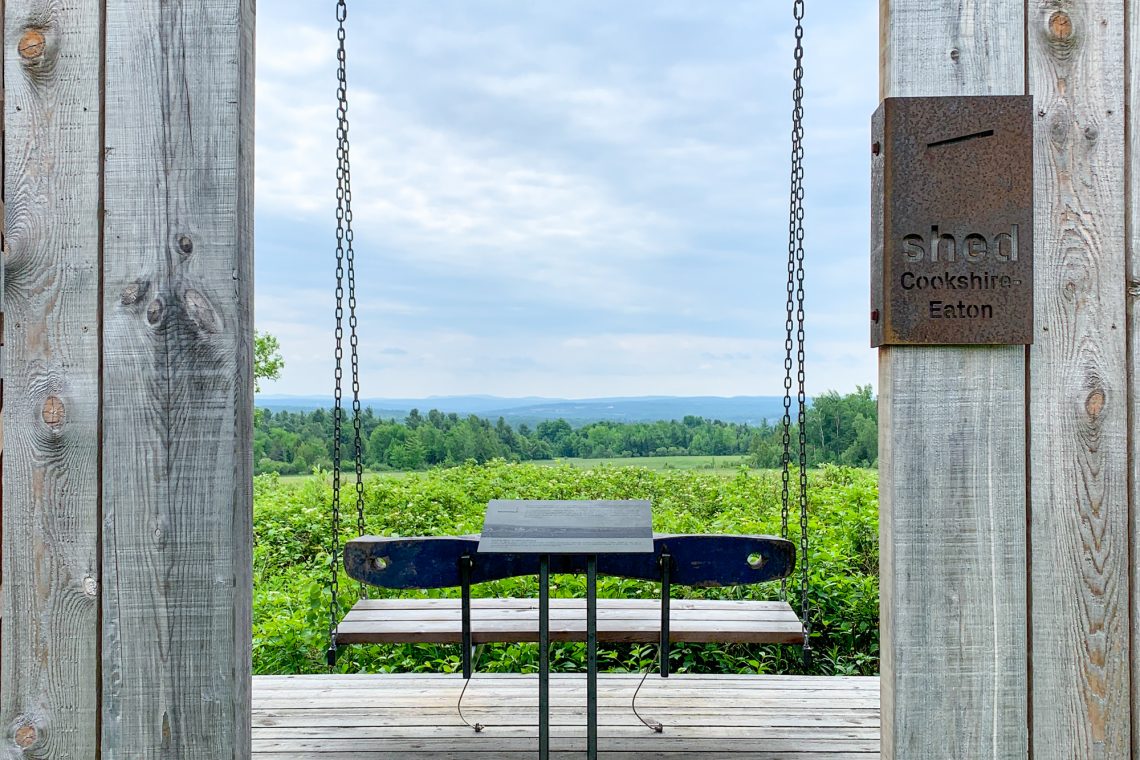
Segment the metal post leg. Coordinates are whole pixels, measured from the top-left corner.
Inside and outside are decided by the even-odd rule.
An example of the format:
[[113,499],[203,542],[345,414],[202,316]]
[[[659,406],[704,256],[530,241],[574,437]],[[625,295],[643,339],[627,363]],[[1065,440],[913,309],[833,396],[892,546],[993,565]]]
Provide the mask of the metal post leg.
[[549,760],[549,741],[550,737],[549,708],[549,569],[550,562],[548,554],[542,554],[539,558],[539,760]]
[[668,677],[670,672],[669,654],[670,650],[670,621],[671,583],[670,574],[672,561],[671,557],[667,552],[663,552],[660,558],[660,564],[662,576],[661,601],[661,618],[659,652],[660,675],[664,678]]
[[461,641],[462,653],[461,658],[463,675],[464,679],[470,679],[472,675],[472,637],[471,614],[471,572],[473,560],[470,556],[465,555],[459,559],[461,582],[461,616],[462,632]]
[[596,555],[588,555],[587,560],[587,703],[587,760],[597,760],[598,730],[597,655],[597,559]]

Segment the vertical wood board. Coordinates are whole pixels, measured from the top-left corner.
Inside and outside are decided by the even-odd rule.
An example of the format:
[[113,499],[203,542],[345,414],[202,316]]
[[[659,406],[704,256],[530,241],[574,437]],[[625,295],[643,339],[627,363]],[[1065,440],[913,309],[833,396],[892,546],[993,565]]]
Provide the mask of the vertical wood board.
[[[1136,379],[1140,370],[1140,263],[1137,257],[1140,253],[1140,155],[1136,143],[1140,135],[1140,119],[1136,107],[1140,100],[1140,30],[1140,0],[1127,0],[1128,27],[1125,48],[1130,57],[1126,60],[1127,114],[1125,155],[1128,186],[1126,190],[1127,275],[1128,367],[1129,428],[1128,433],[1131,486],[1129,516],[1130,549],[1129,554],[1131,593],[1140,588],[1140,569],[1137,565],[1140,525],[1137,515],[1137,506],[1140,502],[1140,458],[1137,451],[1137,443],[1140,439],[1140,403]],[[1130,664],[1133,675],[1140,671],[1140,606],[1134,602],[1131,606],[1130,635]],[[1140,684],[1133,678],[1131,686],[1131,728],[1133,745],[1140,730]]]
[[249,722],[252,511],[250,438],[252,407],[252,121],[253,0],[204,0],[181,2],[115,0],[107,3],[104,357],[104,551],[106,563],[102,758],[208,759],[249,757]]
[[1078,0],[1034,0],[1028,4],[1029,88],[1035,98],[1036,332],[1030,363],[1031,473],[1031,606],[1033,745],[1035,759],[1126,758],[1131,757],[1128,550],[1128,411],[1125,320],[1124,4]]
[[[882,676],[882,756],[888,760],[1026,757],[1028,740],[1026,639],[1025,394],[1025,349],[1010,347],[893,347],[880,350],[880,461]],[[881,0],[881,92],[882,96],[999,95],[1024,93],[1023,13],[1021,4],[986,0],[969,3],[922,0]]]
[[98,210],[100,169],[99,115],[100,10],[96,1],[7,0],[4,4],[5,237],[6,389],[7,424],[4,429],[2,548],[4,582],[0,632],[0,757],[90,760],[97,742],[99,625],[98,620],[99,572],[98,552],[99,242]]

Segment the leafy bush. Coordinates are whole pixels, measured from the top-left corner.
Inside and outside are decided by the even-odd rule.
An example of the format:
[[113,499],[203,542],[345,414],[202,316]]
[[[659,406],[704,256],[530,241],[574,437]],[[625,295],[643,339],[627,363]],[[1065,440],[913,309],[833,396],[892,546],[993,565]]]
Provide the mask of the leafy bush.
[[[365,532],[381,535],[421,535],[478,533],[486,502],[492,499],[649,499],[653,504],[654,528],[664,533],[780,533],[781,485],[779,472],[758,472],[742,468],[731,479],[697,471],[654,472],[643,468],[602,466],[591,470],[509,463],[500,460],[390,478],[369,478],[364,488]],[[878,667],[878,573],[877,485],[875,472],[828,465],[810,474],[810,577],[814,662],[805,670],[798,647],[719,644],[674,645],[670,654],[676,672],[874,674]],[[323,475],[288,484],[269,473],[255,479],[254,673],[324,673],[324,653],[331,614],[326,589],[331,554],[331,480]],[[346,647],[336,669],[346,672],[455,671],[460,667],[458,645],[405,644]],[[481,671],[535,672],[538,661],[536,644],[484,646],[477,665]],[[657,653],[654,645],[606,645],[598,652],[602,668],[634,670],[650,666]],[[779,597],[779,583],[719,589],[673,589],[676,597],[771,599]],[[599,577],[599,597],[658,597],[657,584]],[[537,596],[536,578],[518,578],[475,586],[475,596]],[[552,668],[563,671],[584,670],[584,644],[553,644]],[[342,539],[356,535],[355,489],[343,489]],[[552,580],[552,596],[584,596],[584,578],[557,575]],[[345,610],[354,602],[359,587],[339,570],[340,606]],[[452,596],[457,589],[398,594]],[[789,581],[789,598],[797,605],[798,577]],[[370,588],[373,597],[396,596],[397,592]],[[791,515],[792,533],[798,535],[798,516]]]

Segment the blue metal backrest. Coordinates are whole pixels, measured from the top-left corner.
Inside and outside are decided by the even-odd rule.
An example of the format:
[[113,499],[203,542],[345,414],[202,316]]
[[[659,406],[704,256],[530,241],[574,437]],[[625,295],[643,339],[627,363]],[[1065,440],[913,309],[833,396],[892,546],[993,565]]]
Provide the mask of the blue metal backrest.
[[[679,585],[710,587],[752,584],[788,577],[795,567],[796,549],[792,542],[772,536],[753,535],[655,534],[653,554],[598,555],[597,568],[599,574],[648,581],[660,581],[662,577],[661,558],[668,555],[670,561],[669,582]],[[470,558],[470,584],[538,574],[538,556],[528,554],[477,554],[478,536],[405,537],[399,538],[365,536],[348,542],[344,552],[344,564],[350,577],[371,585],[395,589],[424,589],[463,586],[460,559]],[[553,555],[551,559],[551,573],[583,574],[586,570],[586,555]]]

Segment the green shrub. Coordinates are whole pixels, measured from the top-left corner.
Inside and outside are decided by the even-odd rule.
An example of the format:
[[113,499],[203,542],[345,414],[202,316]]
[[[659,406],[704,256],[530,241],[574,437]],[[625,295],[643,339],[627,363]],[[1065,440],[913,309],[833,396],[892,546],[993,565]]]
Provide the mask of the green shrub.
[[[369,477],[364,488],[365,530],[373,535],[418,535],[478,533],[486,502],[495,498],[546,499],[649,499],[653,504],[654,528],[662,532],[779,534],[781,519],[780,473],[742,469],[731,478],[693,470],[651,471],[643,468],[604,466],[589,470],[496,461],[482,466],[473,463],[395,478]],[[831,466],[810,473],[810,581],[814,662],[805,670],[798,647],[717,644],[673,646],[671,656],[676,672],[874,674],[878,667],[878,573],[877,480],[874,471]],[[271,473],[255,478],[254,627],[254,673],[324,673],[324,653],[331,616],[326,588],[331,556],[331,479],[317,476],[287,485]],[[459,666],[459,646],[406,644],[346,647],[336,669],[346,672],[455,671]],[[536,644],[484,646],[477,666],[481,671],[535,672],[538,660]],[[654,645],[603,646],[599,656],[603,667],[628,671],[648,667],[657,655]],[[675,588],[675,597],[774,599],[781,593],[778,583],[718,589]],[[475,586],[476,596],[537,596],[536,579],[517,578]],[[600,577],[600,597],[658,596],[656,584]],[[584,670],[585,653],[583,644],[554,644],[551,667],[562,672]],[[355,490],[343,489],[342,540],[356,535]],[[554,596],[583,596],[585,579],[574,576],[554,576],[551,589]],[[355,600],[359,587],[339,570],[340,608],[347,609]],[[788,585],[789,597],[798,608],[798,572]],[[452,596],[457,589],[399,594]],[[369,589],[374,598],[398,595],[385,589]],[[791,526],[798,543],[798,515],[791,515]]]

